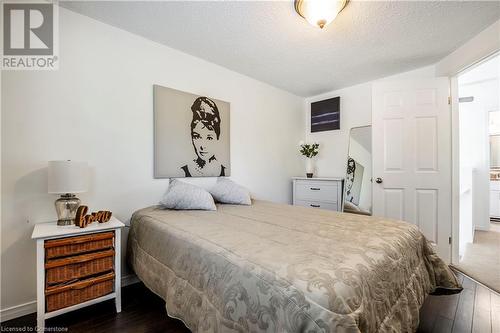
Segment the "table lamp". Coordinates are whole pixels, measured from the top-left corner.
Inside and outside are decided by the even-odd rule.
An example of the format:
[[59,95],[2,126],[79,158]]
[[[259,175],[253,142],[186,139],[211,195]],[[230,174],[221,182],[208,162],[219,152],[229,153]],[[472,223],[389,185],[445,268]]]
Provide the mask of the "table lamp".
[[61,197],[55,201],[55,206],[58,218],[57,225],[69,225],[74,224],[76,212],[81,202],[75,195],[75,193],[87,192],[88,178],[88,167],[86,162],[77,162],[68,160],[66,161],[48,161],[48,193],[55,194],[61,194]]

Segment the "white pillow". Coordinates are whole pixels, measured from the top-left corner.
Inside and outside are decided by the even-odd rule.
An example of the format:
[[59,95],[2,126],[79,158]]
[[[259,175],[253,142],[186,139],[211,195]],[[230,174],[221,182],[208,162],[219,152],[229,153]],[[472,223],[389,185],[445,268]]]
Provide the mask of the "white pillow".
[[249,191],[244,187],[238,184],[227,178],[218,178],[216,183],[209,191],[217,202],[229,204],[251,205],[251,200]]
[[169,186],[160,203],[160,204],[166,208],[180,210],[208,210],[215,211],[216,207],[213,199],[209,192],[199,187],[175,179],[171,179],[169,185]]

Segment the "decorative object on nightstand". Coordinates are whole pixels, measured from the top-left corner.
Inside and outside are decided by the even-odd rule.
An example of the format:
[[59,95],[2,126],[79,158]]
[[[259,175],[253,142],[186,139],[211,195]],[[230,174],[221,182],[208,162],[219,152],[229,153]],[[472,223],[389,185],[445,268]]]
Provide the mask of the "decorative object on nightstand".
[[84,229],[74,226],[60,227],[56,222],[42,223],[36,224],[31,237],[36,240],[37,256],[37,325],[39,330],[43,330],[46,319],[106,300],[115,299],[116,311],[121,313],[121,228],[126,226],[113,216],[107,223],[93,223]]
[[103,211],[93,212],[87,215],[88,210],[88,206],[80,205],[77,210],[75,220],[75,225],[81,228],[84,228],[92,222],[96,221],[100,223],[104,223],[108,222],[111,218],[112,214],[110,211]]
[[329,210],[338,211],[342,211],[343,178],[314,178],[314,179],[302,177],[293,177],[293,205]]
[[302,141],[298,143],[300,148],[299,151],[302,155],[306,157],[306,174],[307,178],[312,178],[313,176],[315,167],[314,166],[314,158],[319,152],[319,144],[317,143],[307,144]]
[[55,194],[61,194],[61,197],[55,201],[55,206],[58,218],[57,225],[70,225],[75,223],[76,211],[80,204],[80,200],[75,195],[75,193],[87,192],[88,174],[88,167],[86,162],[77,162],[68,160],[66,161],[48,161],[48,193]]

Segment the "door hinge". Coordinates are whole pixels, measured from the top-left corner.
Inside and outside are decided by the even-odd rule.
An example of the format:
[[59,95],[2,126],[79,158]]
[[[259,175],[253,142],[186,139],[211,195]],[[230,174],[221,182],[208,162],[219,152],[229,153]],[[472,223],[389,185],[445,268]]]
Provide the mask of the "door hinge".
[[451,105],[451,96],[448,96],[448,104]]
[[452,244],[452,238],[450,235],[449,240],[449,244]]

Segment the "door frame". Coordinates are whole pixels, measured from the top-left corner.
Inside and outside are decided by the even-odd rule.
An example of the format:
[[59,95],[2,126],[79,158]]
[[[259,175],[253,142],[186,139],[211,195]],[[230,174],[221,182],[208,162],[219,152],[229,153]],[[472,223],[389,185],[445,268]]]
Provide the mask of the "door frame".
[[467,66],[450,75],[450,87],[451,109],[451,141],[452,145],[451,149],[452,155],[452,221],[451,265],[459,263],[459,244],[460,212],[460,157],[459,153],[460,149],[459,140],[459,114],[458,77],[487,61],[495,57],[500,55],[500,49],[487,55]]

